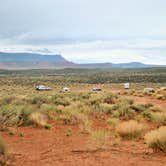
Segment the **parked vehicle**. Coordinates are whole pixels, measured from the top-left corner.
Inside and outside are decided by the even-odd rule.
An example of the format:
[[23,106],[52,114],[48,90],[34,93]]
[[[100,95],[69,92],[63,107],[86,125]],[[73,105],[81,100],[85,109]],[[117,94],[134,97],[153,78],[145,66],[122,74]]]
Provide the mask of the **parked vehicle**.
[[36,90],[42,91],[46,91],[51,90],[51,88],[47,86],[41,85],[37,85],[36,88]]

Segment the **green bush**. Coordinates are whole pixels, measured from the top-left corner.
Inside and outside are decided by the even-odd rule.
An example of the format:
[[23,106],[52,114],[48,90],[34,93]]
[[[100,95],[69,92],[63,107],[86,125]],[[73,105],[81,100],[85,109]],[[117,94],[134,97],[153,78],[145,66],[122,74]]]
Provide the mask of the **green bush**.
[[131,108],[137,112],[141,112],[146,110],[147,109],[145,105],[139,104],[137,105],[132,105]]
[[112,114],[112,117],[115,118],[119,118],[120,117],[120,113],[118,111],[114,111]]
[[46,124],[45,123],[44,128],[50,130],[52,126],[50,124]]

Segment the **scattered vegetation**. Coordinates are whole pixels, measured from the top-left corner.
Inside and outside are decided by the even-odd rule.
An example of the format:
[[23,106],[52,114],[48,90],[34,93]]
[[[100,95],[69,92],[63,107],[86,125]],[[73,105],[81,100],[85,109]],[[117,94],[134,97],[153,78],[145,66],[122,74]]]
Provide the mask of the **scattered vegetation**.
[[[58,70],[14,71],[0,71],[0,83],[3,87],[0,91],[0,118],[1,128],[13,126],[13,127],[22,126],[33,125],[37,127],[42,127],[49,130],[56,124],[64,124],[66,128],[69,126],[71,127],[77,127],[79,130],[79,134],[87,136],[95,145],[97,150],[103,149],[108,142],[110,137],[113,138],[112,143],[113,146],[119,145],[122,138],[133,139],[142,137],[146,129],[144,122],[151,128],[155,128],[166,125],[166,111],[156,107],[154,103],[138,104],[134,101],[133,96],[153,98],[157,100],[166,100],[166,93],[164,89],[159,90],[160,86],[165,84],[166,80],[166,74],[165,69],[155,69],[146,69],[106,70],[87,70],[81,69],[77,70],[73,69]],[[145,139],[148,146],[166,152],[165,126],[146,134]],[[47,84],[54,90],[45,92],[34,91],[33,86],[39,84]],[[147,81],[149,85],[156,86],[154,93],[144,93],[143,90]],[[92,92],[91,89],[93,84],[98,84],[99,82],[103,88],[103,91],[99,92]],[[122,90],[123,86],[120,84],[125,82],[132,82],[133,89],[129,90]],[[6,146],[3,140],[0,139],[0,154],[6,154]],[[63,93],[59,91],[65,85],[70,83],[71,91],[68,93]],[[74,130],[70,129],[66,129],[63,134],[67,137],[73,136]],[[23,133],[18,134],[11,130],[7,130],[7,134],[15,136],[16,135],[23,137]],[[95,128],[96,122],[101,122],[101,127],[103,124],[103,129]],[[111,92],[112,85],[117,88],[117,92]],[[140,83],[139,88],[136,83]],[[108,83],[116,83],[111,85]]]
[[[166,69],[164,68],[149,68],[147,69],[95,69],[74,69],[52,70],[28,70],[14,71],[0,70],[0,74],[2,78],[0,82],[2,84],[6,83],[6,79],[8,79],[7,83],[10,83],[20,85],[34,85],[34,83],[38,80],[42,81],[40,76],[43,75],[45,76],[43,82],[56,83],[64,84],[65,83],[88,83],[92,84],[101,83],[122,83],[126,82],[141,83],[156,83],[160,82],[161,83],[165,83],[166,81]],[[11,79],[10,75],[11,76],[15,75],[15,79]],[[27,78],[26,80],[27,76],[31,76],[28,80]]]

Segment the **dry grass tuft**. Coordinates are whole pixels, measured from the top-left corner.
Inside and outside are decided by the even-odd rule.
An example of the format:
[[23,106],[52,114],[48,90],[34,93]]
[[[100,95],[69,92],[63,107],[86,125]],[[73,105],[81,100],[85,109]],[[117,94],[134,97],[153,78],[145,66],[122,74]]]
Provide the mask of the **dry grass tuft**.
[[47,119],[48,119],[46,115],[42,113],[38,112],[34,112],[30,114],[29,118],[30,122],[37,126],[42,126],[42,127],[46,125],[47,123]]
[[145,130],[145,126],[144,128],[143,124],[139,124],[137,121],[131,120],[127,122],[122,122],[121,124],[117,125],[116,130],[118,134],[122,137],[130,139],[135,138],[137,138],[141,136],[143,131]]
[[151,113],[151,120],[159,125],[159,126],[166,125],[166,112],[154,112],[156,113]]
[[97,151],[98,150],[100,150],[104,148],[104,147],[107,143],[109,136],[108,137],[108,132],[104,130],[96,130],[98,131],[93,131],[90,136],[91,141],[93,141],[95,143]]
[[82,133],[84,133],[89,134],[91,131],[92,122],[89,120],[87,116],[83,115],[79,117],[81,118],[81,119],[79,127]]
[[164,152],[165,154],[166,152],[166,126],[161,126],[163,127],[158,128],[160,129],[154,130],[146,134],[144,138],[145,138],[145,141],[148,146],[156,150],[160,150]]

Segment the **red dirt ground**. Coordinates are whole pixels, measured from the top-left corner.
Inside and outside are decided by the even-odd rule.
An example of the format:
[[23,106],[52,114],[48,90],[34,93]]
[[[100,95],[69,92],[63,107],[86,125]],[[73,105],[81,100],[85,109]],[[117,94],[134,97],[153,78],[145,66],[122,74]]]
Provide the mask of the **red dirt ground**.
[[[125,141],[121,141],[119,145],[112,145],[113,139],[110,138],[110,145],[107,145],[106,148],[100,151],[95,151],[95,147],[91,145],[88,141],[88,135],[84,134],[81,134],[76,126],[59,124],[52,124],[52,129],[50,130],[43,129],[31,127],[21,127],[15,128],[16,134],[11,136],[6,132],[0,132],[2,136],[6,141],[9,148],[9,152],[13,158],[9,165],[22,166],[95,166],[93,165],[100,166],[123,166],[166,166],[166,155],[162,153],[158,152],[154,152],[144,144],[143,140]],[[163,108],[166,108],[166,102],[152,99],[148,98],[135,97],[136,102],[141,103],[145,103],[150,102],[158,105]],[[72,135],[68,137],[64,135],[68,129],[72,129]],[[103,124],[99,122],[95,122],[95,126],[103,128]],[[23,133],[25,135],[23,137],[19,137],[19,133]]]
[[164,110],[166,109],[166,101],[155,99],[151,97],[147,96],[146,97],[142,97],[132,96],[132,97],[136,103],[143,104],[147,103],[151,103],[158,107],[159,107]]

